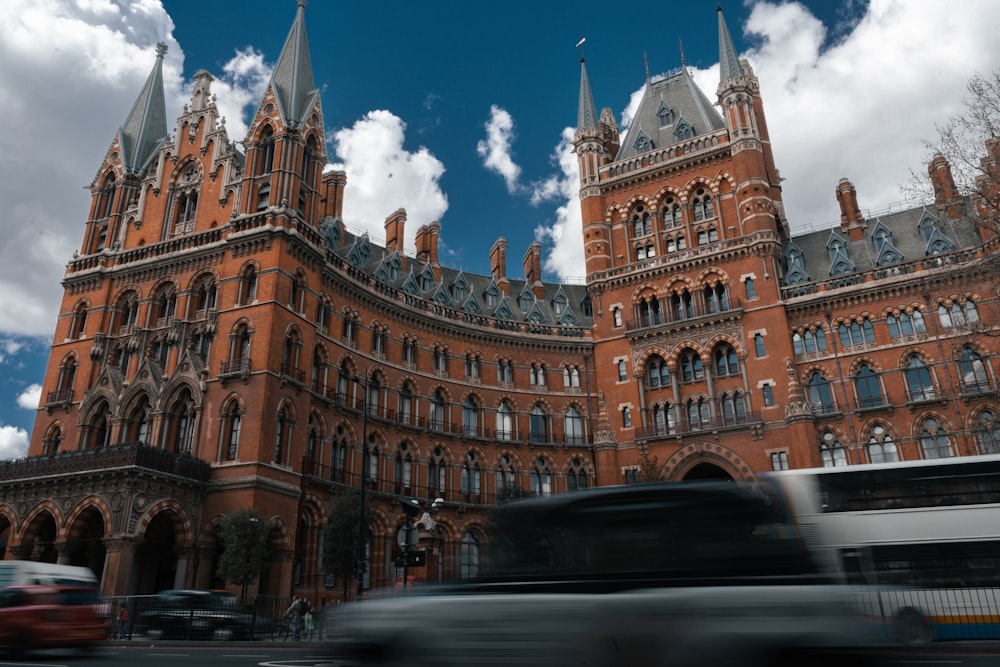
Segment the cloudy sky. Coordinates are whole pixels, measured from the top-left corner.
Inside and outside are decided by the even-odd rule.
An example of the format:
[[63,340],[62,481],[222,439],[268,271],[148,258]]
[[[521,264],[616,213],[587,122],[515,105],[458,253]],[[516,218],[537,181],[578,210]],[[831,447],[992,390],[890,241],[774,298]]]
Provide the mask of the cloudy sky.
[[[597,108],[610,107],[624,127],[633,98],[644,82],[644,56],[654,74],[680,66],[680,43],[695,79],[712,100],[719,80],[715,1],[685,3],[660,12],[629,7],[623,15],[607,16],[608,3],[591,0],[495,3],[458,1],[353,3],[313,0],[305,10],[315,78],[322,92],[330,162],[348,171],[345,223],[381,240],[385,216],[402,206],[408,211],[408,248],[417,226],[440,219],[442,260],[471,272],[489,273],[488,250],[499,235],[508,238],[511,276],[519,276],[518,258],[536,238],[543,243],[546,279],[577,281],[583,272],[574,156],[569,152],[576,110],[579,75],[577,42],[582,35]],[[25,453],[61,295],[60,280],[67,262],[81,243],[96,169],[154,62],[154,43],[166,41],[167,118],[174,119],[188,100],[194,72],[208,69],[231,139],[241,140],[295,14],[295,0],[7,0],[0,32],[0,92],[6,102],[0,198],[6,203],[0,257],[0,459]],[[725,2],[723,8],[738,51],[750,61],[759,78],[792,230],[827,228],[839,219],[833,188],[842,176],[854,181],[862,208],[872,213],[899,205],[911,171],[923,172],[926,155],[922,140],[935,137],[935,124],[960,111],[966,80],[977,72],[988,74],[1000,64],[1000,5],[990,0],[954,2],[946,10],[932,0],[811,1]]]

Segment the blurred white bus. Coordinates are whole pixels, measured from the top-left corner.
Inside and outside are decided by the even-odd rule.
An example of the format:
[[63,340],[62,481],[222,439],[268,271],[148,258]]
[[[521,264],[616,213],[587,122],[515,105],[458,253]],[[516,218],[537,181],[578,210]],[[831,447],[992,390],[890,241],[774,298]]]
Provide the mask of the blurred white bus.
[[58,585],[88,587],[96,587],[98,582],[90,568],[49,563],[20,560],[0,560],[0,587],[13,586],[40,585]]
[[804,535],[827,565],[840,571],[850,584],[861,584],[858,602],[867,616],[881,619],[899,640],[915,642],[942,639],[1000,638],[1000,455],[785,471],[766,475],[782,488]]

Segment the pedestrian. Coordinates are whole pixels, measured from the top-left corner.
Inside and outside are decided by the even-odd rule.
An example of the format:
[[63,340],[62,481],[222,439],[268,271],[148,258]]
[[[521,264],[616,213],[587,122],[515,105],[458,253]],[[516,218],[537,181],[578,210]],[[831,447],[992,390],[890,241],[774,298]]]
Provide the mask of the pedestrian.
[[314,626],[314,619],[313,612],[306,601],[306,610],[304,616],[304,635],[307,640],[311,640],[313,638]]
[[285,614],[285,617],[290,620],[292,627],[293,637],[296,641],[300,639],[302,630],[302,624],[304,609],[303,605],[304,601],[297,597],[292,600],[288,609]]
[[128,625],[129,614],[128,613],[127,605],[123,604],[120,608],[118,615],[118,626],[117,639],[127,639]]

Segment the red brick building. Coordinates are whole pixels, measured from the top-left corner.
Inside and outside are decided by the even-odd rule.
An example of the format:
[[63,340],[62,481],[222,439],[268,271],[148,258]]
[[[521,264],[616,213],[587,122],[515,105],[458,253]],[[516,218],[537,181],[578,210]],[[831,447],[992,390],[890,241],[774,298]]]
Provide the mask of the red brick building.
[[637,113],[623,137],[609,108],[598,115],[583,62],[575,146],[580,163],[586,286],[543,282],[539,245],[526,249],[522,274],[508,276],[505,239],[491,250],[491,275],[472,275],[440,265],[437,222],[419,227],[414,257],[403,252],[406,211],[387,216],[384,248],[348,231],[341,221],[346,176],[327,165],[321,101],[312,74],[302,5],[240,151],[217,116],[208,72],[196,73],[194,93],[170,135],[165,118],[160,49],[151,74],[98,170],[80,251],[71,261],[28,458],[0,468],[0,529],[6,556],[90,565],[108,594],[143,594],[167,588],[222,586],[215,573],[218,521],[233,509],[252,506],[271,518],[274,560],[259,582],[258,594],[339,600],[344,586],[321,573],[320,535],[334,497],[357,492],[366,447],[369,496],[374,508],[367,586],[386,587],[398,576],[392,562],[402,498],[445,499],[443,510],[420,533],[427,560],[416,576],[433,581],[469,576],[479,567],[487,508],[515,490],[546,494],[645,479],[748,478],[763,470],[996,452],[1000,437],[996,371],[994,239],[956,189],[943,158],[929,168],[936,199],[923,207],[865,219],[850,181],[835,185],[843,216],[839,228],[792,237],[785,215],[758,79],[736,52],[719,12],[721,79],[714,105],[683,68],[649,80]]

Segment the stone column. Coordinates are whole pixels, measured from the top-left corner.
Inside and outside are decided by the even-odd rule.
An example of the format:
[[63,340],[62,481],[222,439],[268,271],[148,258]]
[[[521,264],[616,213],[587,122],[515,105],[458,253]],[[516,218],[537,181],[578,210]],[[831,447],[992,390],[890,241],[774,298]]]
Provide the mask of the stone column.
[[120,596],[128,594],[128,584],[135,557],[136,547],[134,538],[111,538],[104,541],[106,552],[103,580],[101,586],[101,594],[105,596]]
[[187,584],[189,564],[193,555],[194,550],[194,546],[182,546],[181,545],[173,547],[177,558],[173,588],[178,589],[189,588],[188,582]]
[[57,553],[57,559],[56,563],[62,565],[70,565],[70,556],[67,541],[53,543]]

